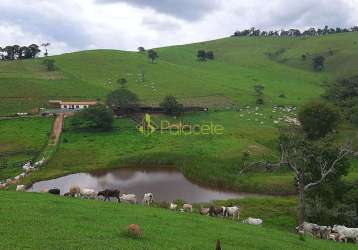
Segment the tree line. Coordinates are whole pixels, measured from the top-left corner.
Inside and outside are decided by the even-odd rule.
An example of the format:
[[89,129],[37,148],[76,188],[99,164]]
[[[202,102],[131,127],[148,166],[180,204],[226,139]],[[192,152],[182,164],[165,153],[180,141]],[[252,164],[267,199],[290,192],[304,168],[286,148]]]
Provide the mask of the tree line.
[[237,31],[232,35],[235,37],[246,36],[250,36],[273,37],[278,36],[282,37],[289,36],[287,37],[314,36],[319,36],[331,34],[341,33],[354,32],[358,32],[358,26],[355,26],[351,28],[331,28],[327,26],[326,25],[323,29],[321,28],[310,28],[306,30],[302,31],[298,29],[292,29],[286,30],[282,29],[280,30],[262,31],[253,27],[250,29],[246,29],[241,31]]
[[[41,50],[40,51],[40,46],[36,44],[32,44],[28,46],[12,45],[8,45],[4,47],[0,47],[0,60],[9,60],[28,59],[35,58],[40,54]],[[48,52],[47,47],[51,44],[47,42],[40,45],[45,48],[45,52],[44,55],[48,57]]]

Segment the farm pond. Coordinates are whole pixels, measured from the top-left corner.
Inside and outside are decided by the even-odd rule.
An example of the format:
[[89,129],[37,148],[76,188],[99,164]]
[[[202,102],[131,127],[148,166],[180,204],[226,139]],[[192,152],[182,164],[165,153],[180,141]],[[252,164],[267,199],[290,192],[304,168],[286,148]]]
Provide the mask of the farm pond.
[[132,193],[137,195],[137,199],[141,200],[144,193],[150,192],[154,194],[154,201],[169,202],[179,199],[192,203],[209,202],[213,200],[218,200],[237,199],[249,196],[255,196],[254,194],[250,194],[212,188],[193,182],[185,177],[180,171],[174,168],[164,167],[149,167],[147,168],[123,168],[112,170],[104,170],[87,173],[80,173],[72,174],[55,179],[37,182],[26,190],[30,192],[39,192],[44,189],[59,188],[62,195],[67,192],[71,186],[76,185],[82,188],[89,188],[98,191],[106,189],[119,189],[121,193]]

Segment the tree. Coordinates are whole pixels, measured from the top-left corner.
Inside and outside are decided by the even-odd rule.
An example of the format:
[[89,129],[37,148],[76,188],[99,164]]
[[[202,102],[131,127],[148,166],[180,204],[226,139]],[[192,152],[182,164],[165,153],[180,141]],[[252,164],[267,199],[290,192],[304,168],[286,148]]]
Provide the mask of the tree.
[[127,82],[126,78],[121,78],[117,80],[117,83],[123,88],[126,86]]
[[138,52],[142,53],[145,52],[145,48],[143,47],[138,47]]
[[322,71],[324,69],[325,57],[321,56],[317,56],[312,59],[312,65],[314,70],[317,71]]
[[48,56],[48,52],[47,47],[51,45],[49,42],[45,42],[47,43],[42,43],[41,46],[45,48],[45,52],[44,55],[46,58]]
[[156,51],[152,49],[148,50],[148,58],[152,60],[151,61],[153,64],[155,60],[159,57]]
[[354,108],[358,106],[358,76],[353,76],[355,77],[346,78],[338,80],[327,89],[325,96],[325,98],[332,102],[340,108],[344,112],[347,119],[350,119],[350,115],[357,112],[356,108]]
[[132,107],[136,107],[137,105],[138,99],[137,95],[126,88],[120,88],[110,93],[107,98],[107,105],[111,107],[119,109],[121,113],[128,113],[128,112]]
[[264,86],[262,85],[255,85],[254,87],[256,94],[256,103],[257,105],[261,105],[264,104],[264,98],[263,100],[264,90]]
[[39,46],[35,44],[30,44],[32,45],[28,46],[31,51],[32,58],[36,58],[36,57],[41,51],[39,48]]
[[48,71],[54,71],[56,70],[55,65],[55,60],[51,59],[45,59],[43,62],[43,63],[46,67]]
[[346,145],[333,148],[324,142],[323,145],[318,146],[317,141],[313,141],[307,140],[302,130],[296,127],[289,127],[289,128],[281,131],[280,138],[281,159],[280,164],[285,164],[293,171],[297,184],[299,196],[299,225],[301,226],[305,220],[305,192],[321,185],[329,178],[334,175],[341,168],[345,166],[346,162],[346,157],[353,152],[350,147]]
[[183,105],[178,102],[174,96],[170,95],[169,95],[167,96],[166,96],[160,104],[160,105],[164,110],[166,114],[173,115],[177,115],[183,112]]
[[206,52],[203,50],[199,50],[197,53],[197,57],[199,61],[205,61],[206,59]]
[[103,105],[95,105],[97,106],[92,106],[83,110],[76,114],[74,116],[71,120],[71,125],[75,128],[91,128],[107,130],[111,129],[114,121],[113,114],[111,110],[107,108]]
[[213,51],[208,51],[207,50],[206,55],[205,57],[210,60],[214,60],[215,56],[214,58],[214,54]]
[[303,106],[301,110],[299,111],[298,118],[302,125],[302,127],[309,139],[318,139],[324,137],[335,129],[340,119],[340,113],[338,109],[329,103],[316,101],[315,102],[311,102]]

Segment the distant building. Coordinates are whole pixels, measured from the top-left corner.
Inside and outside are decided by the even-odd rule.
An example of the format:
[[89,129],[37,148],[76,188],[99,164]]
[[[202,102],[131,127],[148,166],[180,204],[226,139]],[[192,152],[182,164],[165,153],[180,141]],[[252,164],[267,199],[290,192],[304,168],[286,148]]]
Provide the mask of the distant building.
[[49,103],[50,107],[55,109],[68,110],[79,110],[84,109],[97,104],[97,101],[68,101],[54,100],[50,100]]

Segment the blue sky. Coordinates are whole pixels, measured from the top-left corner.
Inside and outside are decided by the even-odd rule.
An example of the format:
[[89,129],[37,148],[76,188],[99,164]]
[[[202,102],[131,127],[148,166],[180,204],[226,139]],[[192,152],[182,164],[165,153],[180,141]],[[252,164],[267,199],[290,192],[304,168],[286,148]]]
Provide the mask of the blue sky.
[[231,35],[235,30],[256,27],[262,29],[299,28],[317,27],[327,25],[331,27],[350,27],[358,24],[358,0],[258,0],[243,1],[235,0],[91,0],[0,0],[0,7],[2,11],[0,17],[0,46],[11,44],[27,45],[33,43],[51,42],[50,53],[55,54],[88,49],[105,48],[128,50],[135,50],[139,45],[148,48],[202,41],[214,39]]

